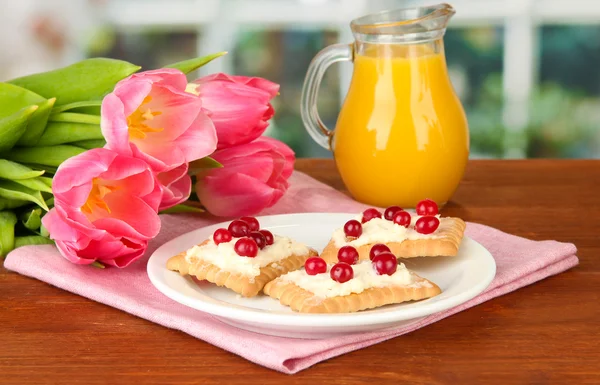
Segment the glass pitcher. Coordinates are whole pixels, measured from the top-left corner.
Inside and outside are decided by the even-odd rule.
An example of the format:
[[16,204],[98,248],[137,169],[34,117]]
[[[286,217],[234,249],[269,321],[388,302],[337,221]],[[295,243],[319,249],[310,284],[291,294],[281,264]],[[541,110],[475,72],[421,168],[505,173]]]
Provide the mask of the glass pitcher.
[[[450,199],[462,178],[469,154],[469,137],[467,120],[462,106],[454,91],[448,75],[444,54],[443,37],[449,20],[455,12],[448,3],[434,6],[381,12],[359,18],[351,22],[355,43],[332,45],[320,51],[310,64],[303,87],[301,111],[304,124],[312,138],[320,145],[333,151],[336,165],[347,188],[358,201],[381,207],[396,205],[406,208],[414,207],[419,200],[430,198],[442,206]],[[334,131],[329,130],[319,118],[316,104],[319,85],[326,68],[337,61],[353,61],[354,66],[352,80]]]

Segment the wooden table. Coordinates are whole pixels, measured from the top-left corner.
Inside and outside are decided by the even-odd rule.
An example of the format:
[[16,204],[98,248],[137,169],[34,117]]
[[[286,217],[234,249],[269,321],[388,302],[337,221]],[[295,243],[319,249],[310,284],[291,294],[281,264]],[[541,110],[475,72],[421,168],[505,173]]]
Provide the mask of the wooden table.
[[[269,370],[180,332],[162,327],[147,321],[0,268],[0,384],[103,384],[168,383],[191,384],[229,383],[320,383],[359,384],[363,383],[456,384],[498,384],[521,383],[533,384],[600,383],[600,165],[600,161],[527,160],[523,161],[472,161],[457,193],[445,209],[445,214],[459,216],[469,221],[482,222],[508,232],[534,239],[552,239],[576,243],[581,264],[572,270],[480,305],[407,335],[318,364],[291,377]],[[331,160],[298,160],[297,168],[341,190],[343,186]]]

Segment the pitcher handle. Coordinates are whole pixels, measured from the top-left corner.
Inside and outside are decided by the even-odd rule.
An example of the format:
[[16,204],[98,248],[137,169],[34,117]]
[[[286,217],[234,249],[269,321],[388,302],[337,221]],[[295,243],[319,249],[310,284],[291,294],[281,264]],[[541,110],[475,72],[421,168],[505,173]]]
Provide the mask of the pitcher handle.
[[322,49],[314,58],[309,65],[306,77],[303,86],[301,98],[301,114],[302,120],[309,134],[315,142],[324,148],[331,150],[331,140],[333,137],[333,131],[327,128],[322,121],[319,116],[317,108],[317,100],[319,87],[326,69],[332,64],[339,61],[353,61],[353,44],[335,44]]

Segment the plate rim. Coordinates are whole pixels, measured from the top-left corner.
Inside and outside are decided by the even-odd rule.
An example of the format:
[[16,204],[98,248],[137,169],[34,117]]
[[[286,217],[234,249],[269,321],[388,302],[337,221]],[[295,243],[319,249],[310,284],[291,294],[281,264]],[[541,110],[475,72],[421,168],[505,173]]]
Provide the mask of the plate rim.
[[[154,276],[154,268],[155,264],[150,262],[160,258],[156,255],[161,249],[166,248],[192,233],[213,227],[218,229],[231,221],[222,222],[200,227],[182,234],[160,245],[151,255],[146,266],[146,272],[151,282],[159,292],[176,302],[204,313],[245,323],[258,323],[266,325],[291,326],[313,326],[322,327],[371,325],[386,324],[424,317],[447,310],[467,302],[483,292],[495,278],[497,266],[491,253],[480,243],[465,235],[462,239],[472,242],[485,251],[490,269],[485,277],[476,285],[467,290],[441,301],[428,303],[428,300],[420,301],[418,307],[393,311],[378,313],[357,312],[353,313],[334,313],[318,314],[296,313],[281,314],[248,307],[236,308],[223,301],[212,303],[188,296],[178,291],[162,281],[158,276]],[[288,220],[293,218],[321,215],[355,216],[356,213],[337,212],[333,213],[311,212],[313,213],[304,213],[281,214],[258,216],[258,220],[275,220],[284,217]],[[180,275],[181,279],[188,279]],[[203,306],[198,306],[199,302]]]

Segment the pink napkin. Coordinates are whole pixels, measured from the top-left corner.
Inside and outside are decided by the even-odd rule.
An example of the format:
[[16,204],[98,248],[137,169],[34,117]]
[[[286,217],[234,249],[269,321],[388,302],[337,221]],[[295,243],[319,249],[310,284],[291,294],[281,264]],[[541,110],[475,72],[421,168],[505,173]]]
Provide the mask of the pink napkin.
[[[578,264],[575,245],[553,241],[533,241],[507,234],[484,225],[469,223],[467,229],[468,235],[485,246],[493,255],[497,264],[497,275],[485,292],[465,304],[441,313],[432,315],[409,325],[393,330],[380,331],[319,340],[305,340],[266,336],[237,329],[220,322],[209,315],[176,303],[163,295],[152,286],[146,273],[146,263],[149,256],[158,247],[176,236],[217,221],[186,214],[182,215],[162,215],[162,232],[151,243],[146,257],[125,269],[99,269],[74,265],[62,258],[53,246],[34,246],[17,249],[8,256],[4,264],[7,269],[47,282],[58,287],[120,309],[159,324],[183,331],[195,337],[234,353],[263,366],[286,373],[295,373],[323,360],[378,343],[407,333],[493,298],[566,270]],[[357,212],[365,207],[332,188],[321,183],[297,171],[292,177],[290,190],[275,207],[266,210],[263,214],[302,212]]]

